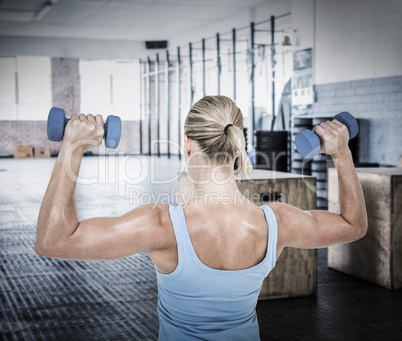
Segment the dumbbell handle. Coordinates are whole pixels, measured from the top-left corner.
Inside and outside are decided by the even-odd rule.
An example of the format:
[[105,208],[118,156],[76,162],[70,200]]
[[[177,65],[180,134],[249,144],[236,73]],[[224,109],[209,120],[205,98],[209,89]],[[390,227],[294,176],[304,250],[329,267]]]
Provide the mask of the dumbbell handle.
[[[320,153],[321,147],[321,139],[313,131],[309,130],[303,130],[296,135],[295,140],[296,147],[299,153],[305,158],[312,158]],[[356,120],[350,113],[346,112],[342,112],[336,115],[332,118],[335,119],[347,126],[349,133],[349,139],[354,138],[358,133],[359,129],[358,124]]]

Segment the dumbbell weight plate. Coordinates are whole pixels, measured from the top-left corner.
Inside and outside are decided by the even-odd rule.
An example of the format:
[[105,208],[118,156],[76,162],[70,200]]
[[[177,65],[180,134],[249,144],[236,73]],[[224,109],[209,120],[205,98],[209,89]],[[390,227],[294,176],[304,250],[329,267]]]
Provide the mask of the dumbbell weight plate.
[[112,115],[109,115],[104,126],[105,132],[104,139],[105,137],[105,144],[107,148],[117,148],[118,145],[120,140],[121,134],[121,121],[120,117]]
[[48,139],[52,141],[56,141],[58,142],[62,140],[66,123],[65,112],[62,108],[53,107],[50,111],[48,116],[47,127],[47,131]]
[[322,189],[326,190],[327,188],[327,181],[325,180],[317,180],[316,182],[316,186],[318,189]]
[[327,199],[322,198],[318,197],[317,200],[317,209],[326,209],[328,207],[328,203]]
[[326,172],[328,167],[327,166],[326,162],[317,162],[313,161],[311,164],[311,170],[314,171],[322,172]]
[[317,178],[317,180],[323,180],[321,181],[327,180],[327,173],[325,172],[320,172],[312,171],[311,174],[312,176]]
[[310,130],[304,130],[295,136],[295,143],[298,149],[297,149],[302,156],[306,158],[311,158],[318,154],[319,154],[321,147],[321,142],[319,137],[314,133]]
[[310,163],[308,163],[306,162],[293,160],[292,162],[292,166],[293,168],[297,168],[306,170],[310,170]]
[[328,198],[328,191],[324,189],[317,189],[317,193],[316,191],[317,197],[322,198],[327,200]]
[[292,163],[291,163],[293,168],[296,168],[301,169],[303,167],[303,163],[300,161],[292,161]]
[[302,169],[297,168],[293,168],[292,166],[291,173],[296,174],[302,174]]
[[342,112],[336,115],[335,115],[334,119],[336,119],[342,123],[347,126],[349,133],[349,138],[351,139],[357,136],[358,132],[359,132],[359,128],[358,124],[356,120],[350,113],[346,112]]

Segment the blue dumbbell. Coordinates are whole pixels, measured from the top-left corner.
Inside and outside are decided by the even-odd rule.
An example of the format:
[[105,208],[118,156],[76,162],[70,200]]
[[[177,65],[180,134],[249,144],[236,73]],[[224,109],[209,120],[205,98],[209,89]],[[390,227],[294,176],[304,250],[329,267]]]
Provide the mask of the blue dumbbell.
[[[313,131],[309,130],[303,130],[296,135],[295,140],[296,147],[298,151],[303,157],[308,159],[312,158],[320,153],[321,147],[321,139]],[[358,133],[359,129],[358,124],[356,120],[350,113],[346,112],[342,112],[336,115],[332,118],[335,119],[347,126],[349,131],[349,135],[350,139],[355,137]]]
[[[52,141],[61,141],[63,137],[65,127],[69,120],[65,116],[65,112],[62,108],[53,107],[50,111],[48,116],[47,127],[47,131],[48,139]],[[105,144],[107,148],[117,148],[120,140],[121,134],[121,119],[117,116],[111,115],[107,117],[107,119],[104,128],[105,133],[104,134]]]

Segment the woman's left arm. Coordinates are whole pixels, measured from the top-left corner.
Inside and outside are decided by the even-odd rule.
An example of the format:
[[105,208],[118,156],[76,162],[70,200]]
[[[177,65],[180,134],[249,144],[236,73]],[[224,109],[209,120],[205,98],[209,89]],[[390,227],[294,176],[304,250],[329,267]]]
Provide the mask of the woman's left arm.
[[62,146],[40,209],[37,226],[35,250],[38,255],[63,259],[88,260],[100,260],[122,258],[139,252],[163,249],[171,242],[169,220],[168,205],[152,204],[141,206],[120,217],[102,218],[96,218],[78,221],[75,197],[76,180],[78,175],[84,151],[89,147],[100,144],[104,132],[103,127],[103,120],[101,116],[83,115],[74,115],[67,125],[64,134]]

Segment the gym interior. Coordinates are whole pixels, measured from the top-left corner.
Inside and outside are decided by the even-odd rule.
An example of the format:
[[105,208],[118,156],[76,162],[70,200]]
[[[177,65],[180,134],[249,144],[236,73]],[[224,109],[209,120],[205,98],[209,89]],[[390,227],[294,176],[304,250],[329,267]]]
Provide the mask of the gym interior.
[[109,122],[103,144],[85,151],[77,183],[76,198],[79,219],[122,215],[140,205],[155,202],[182,205],[193,188],[187,180],[183,145],[184,121],[192,105],[206,95],[223,95],[232,99],[243,112],[246,150],[255,167],[250,179],[238,179],[239,190],[256,193],[256,203],[283,201],[305,210],[326,210],[339,213],[337,174],[330,157],[324,154],[304,155],[303,148],[312,149],[304,132],[340,113],[355,132],[349,143],[367,207],[368,229],[366,236],[356,242],[309,250],[286,248],[264,282],[256,308],[261,340],[402,340],[402,150],[402,2],[394,0],[113,0],[0,0],[0,335],[3,340],[158,340],[157,288],[155,267],[145,252],[111,261],[73,261],[39,257],[34,248],[39,209],[61,146],[65,122],[74,114],[101,114]]

